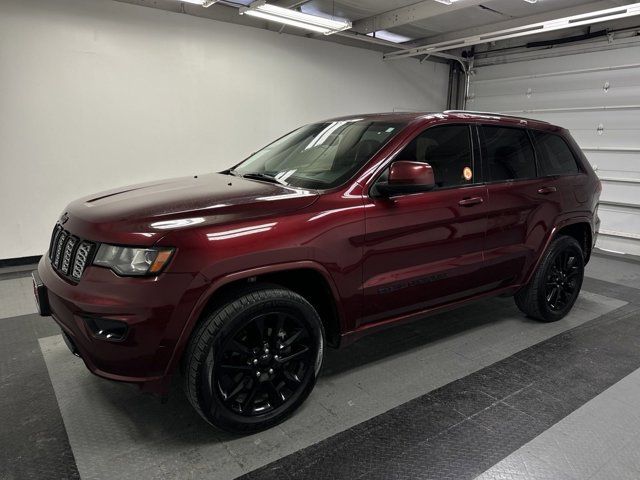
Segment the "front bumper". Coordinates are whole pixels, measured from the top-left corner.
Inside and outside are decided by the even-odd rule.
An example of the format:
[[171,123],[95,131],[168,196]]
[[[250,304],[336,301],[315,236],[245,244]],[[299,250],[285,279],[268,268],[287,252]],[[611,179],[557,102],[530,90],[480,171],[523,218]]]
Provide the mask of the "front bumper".
[[[162,393],[166,391],[171,373],[167,369],[178,339],[193,309],[195,303],[207,285],[197,275],[165,273],[157,277],[143,278],[119,277],[110,270],[100,267],[88,266],[79,284],[72,284],[55,273],[46,254],[41,260],[34,275],[34,288],[42,306],[42,299],[46,297],[47,307],[41,314],[50,314],[63,330],[90,371],[97,375],[113,380],[136,383],[148,390]],[[97,337],[90,327],[90,319],[97,319],[126,323],[127,333],[124,338],[117,341]],[[35,288],[39,281],[45,288]]]

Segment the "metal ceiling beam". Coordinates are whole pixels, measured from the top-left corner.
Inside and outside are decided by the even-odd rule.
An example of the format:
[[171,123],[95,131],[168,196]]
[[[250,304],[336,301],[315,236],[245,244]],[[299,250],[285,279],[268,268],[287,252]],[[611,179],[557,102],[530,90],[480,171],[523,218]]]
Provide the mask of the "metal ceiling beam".
[[292,9],[300,6],[310,2],[312,0],[276,0],[268,2],[274,5],[282,7]]
[[385,55],[385,59],[394,59],[411,57],[451,50],[508,39],[555,31],[598,23],[640,15],[640,2],[571,16],[557,17],[547,21],[528,23],[522,26],[463,37],[457,39],[424,45]]
[[461,9],[486,3],[486,0],[465,0],[448,5],[432,0],[426,0],[408,6],[395,9],[359,20],[354,22],[352,30],[361,33],[369,33],[415,22]]
[[600,0],[578,6],[555,10],[513,19],[502,21],[480,26],[450,32],[421,39],[420,42],[423,45],[453,40],[468,36],[485,34],[491,32],[524,26],[530,24],[547,21],[558,18],[586,13],[613,7],[628,3],[631,3],[627,0]]

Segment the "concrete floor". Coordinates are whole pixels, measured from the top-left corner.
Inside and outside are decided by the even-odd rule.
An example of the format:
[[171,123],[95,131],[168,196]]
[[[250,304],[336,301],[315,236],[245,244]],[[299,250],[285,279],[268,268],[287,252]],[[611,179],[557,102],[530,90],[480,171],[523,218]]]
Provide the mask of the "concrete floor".
[[[584,289],[572,313],[560,322],[545,325],[524,318],[509,298],[491,299],[363,339],[345,350],[329,351],[316,389],[300,411],[282,425],[257,435],[238,437],[215,431],[200,420],[178,389],[165,406],[128,385],[105,381],[89,374],[81,360],[71,356],[51,321],[35,316],[29,277],[15,277],[15,271],[0,277],[0,338],[9,334],[35,348],[30,358],[18,363],[10,345],[0,357],[0,404],[22,396],[29,379],[46,375],[50,391],[47,408],[55,414],[71,456],[59,455],[61,461],[72,462],[63,477],[101,478],[235,478],[244,474],[249,478],[374,478],[370,466],[389,455],[376,471],[384,478],[486,478],[640,478],[640,458],[637,453],[640,414],[634,408],[640,398],[640,357],[635,361],[627,350],[585,357],[586,340],[605,342],[603,334],[592,339],[595,327],[605,332],[626,332],[627,341],[635,338],[628,318],[637,318],[640,307],[640,263],[596,255],[589,265]],[[530,365],[529,354],[541,359],[542,370],[555,365],[546,356],[561,339],[572,338],[565,350],[568,363],[617,364],[617,370],[605,369],[574,371],[565,379],[572,394],[568,400],[548,389],[550,375],[527,381],[504,396],[495,394],[495,382],[503,382],[522,372],[506,373],[502,365],[514,365],[514,359]],[[11,402],[12,417],[5,418],[5,426],[18,422],[26,439],[0,432],[0,478],[48,477],[28,459],[29,443],[41,439],[43,426],[31,425],[19,412],[29,410]],[[525,407],[508,400],[533,385],[537,381],[535,392],[546,392],[564,407],[546,415],[528,414]],[[464,438],[442,441],[450,431],[477,426],[490,453],[467,454]],[[416,416],[416,403],[440,399],[446,393],[453,423],[438,425],[444,417],[431,419],[427,410]],[[406,453],[437,447],[452,457],[446,466],[428,465]],[[410,438],[401,423],[411,417],[426,424]],[[536,421],[516,425],[512,417],[488,414],[513,411]],[[437,424],[440,430],[428,440],[425,432]],[[489,433],[506,428],[513,429],[494,438]],[[482,381],[476,392],[464,383]],[[25,449],[11,446],[9,442],[24,442]],[[499,365],[502,377],[492,377]],[[377,431],[386,441],[374,441]],[[314,461],[334,457],[336,462]],[[611,338],[604,347],[614,347]],[[469,391],[479,393],[469,400]],[[329,462],[341,468],[332,471]],[[369,441],[373,447],[362,452]]]

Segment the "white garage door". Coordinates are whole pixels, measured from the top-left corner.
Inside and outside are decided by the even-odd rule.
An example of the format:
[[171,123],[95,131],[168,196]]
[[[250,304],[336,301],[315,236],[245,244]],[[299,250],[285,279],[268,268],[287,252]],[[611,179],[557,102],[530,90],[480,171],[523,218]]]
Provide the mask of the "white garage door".
[[635,47],[477,68],[471,79],[470,94],[467,109],[517,114],[547,121],[568,128],[581,147],[602,180],[603,190],[599,212],[602,222],[598,248],[640,256],[640,47]]

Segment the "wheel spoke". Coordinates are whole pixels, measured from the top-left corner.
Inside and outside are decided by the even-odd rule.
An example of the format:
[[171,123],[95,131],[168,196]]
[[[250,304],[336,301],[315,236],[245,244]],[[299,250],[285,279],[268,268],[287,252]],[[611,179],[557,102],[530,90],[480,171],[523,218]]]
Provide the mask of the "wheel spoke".
[[568,272],[572,267],[576,260],[575,256],[571,255],[567,255],[567,260],[565,266],[565,272]]
[[245,379],[243,378],[236,386],[231,393],[227,395],[225,399],[227,402],[232,400],[238,396],[243,390],[245,386]]
[[266,382],[267,386],[269,399],[271,404],[273,398],[273,402],[272,407],[276,407],[282,403],[283,403],[284,399],[282,395],[271,380],[270,382]]
[[297,374],[289,372],[290,371],[286,371],[285,370],[284,375],[285,380],[288,380],[290,384],[292,384],[296,386],[301,383],[301,379],[299,378]]
[[547,302],[553,307],[554,302],[552,302],[552,299],[557,299],[559,288],[560,287],[554,286],[551,291],[548,295],[547,298]]
[[304,331],[301,329],[299,330],[298,330],[293,334],[285,341],[282,343],[283,347],[283,348],[287,348],[291,346],[301,335]]
[[276,341],[278,337],[283,328],[285,320],[285,315],[281,313],[277,314],[277,319],[276,326],[273,332],[273,336]]
[[256,395],[258,391],[258,382],[254,381],[253,385],[249,392],[243,401],[241,407],[243,412],[244,412],[248,409],[247,408],[252,406]]
[[309,351],[309,347],[305,346],[304,345],[303,349],[286,357],[280,358],[278,361],[279,363],[284,364],[288,363],[299,358],[303,356]]

